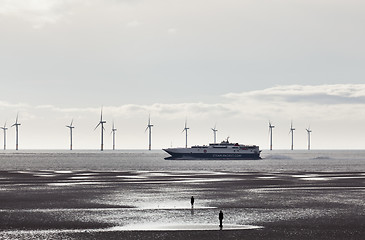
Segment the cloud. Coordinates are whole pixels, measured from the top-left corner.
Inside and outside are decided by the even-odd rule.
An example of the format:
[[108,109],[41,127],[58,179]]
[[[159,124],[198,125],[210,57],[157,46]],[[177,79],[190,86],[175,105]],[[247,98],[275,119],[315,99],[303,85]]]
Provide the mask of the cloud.
[[254,100],[260,102],[274,102],[297,103],[328,104],[365,104],[365,84],[336,84],[334,85],[317,85],[319,86],[311,85],[297,85],[279,86],[256,91],[237,93],[231,93],[224,95],[227,98],[241,101]]
[[0,108],[25,108],[30,106],[27,104],[21,103],[17,103],[15,104],[4,101],[0,101]]
[[62,19],[67,15],[71,14],[71,10],[72,6],[76,3],[80,3],[80,0],[0,0],[0,14],[4,15],[13,16],[19,17],[27,21],[31,22],[34,28],[40,28],[47,24],[51,24],[57,22]]
[[[166,119],[181,119],[187,116],[199,119],[205,119],[221,117],[253,119],[269,119],[301,118],[332,119],[343,119],[350,115],[353,117],[362,118],[364,114],[362,110],[365,106],[365,84],[339,84],[335,85],[320,85],[316,86],[308,85],[300,85],[278,86],[261,90],[238,93],[229,93],[220,98],[218,102],[212,103],[195,102],[193,103],[155,103],[150,105],[136,104],[127,104],[119,106],[104,106],[102,111],[110,116],[132,118],[149,114]],[[32,106],[25,104],[13,104],[5,102],[0,102],[1,109],[20,109],[30,112],[34,111],[57,112],[62,114],[79,115],[100,114],[100,107],[72,108],[63,108],[52,105],[44,105]]]
[[[238,93],[231,93],[223,95],[224,98],[236,104],[236,109],[247,118],[254,119],[276,119],[280,120],[291,119],[302,119],[328,121],[346,120],[350,115],[353,119],[360,120],[365,118],[364,110],[365,104],[365,84],[336,84],[334,85],[296,85],[278,86],[261,90]],[[246,113],[242,109],[249,109]],[[242,106],[240,111],[238,105]]]
[[130,28],[134,28],[140,26],[141,24],[141,22],[134,20],[136,21],[131,21],[126,24],[126,26]]
[[175,28],[169,28],[168,31],[169,34],[176,34],[177,33],[177,29]]
[[[100,0],[0,0],[0,15],[11,16],[17,17],[31,23],[34,28],[41,28],[49,24],[54,24],[65,19],[69,16],[75,14],[78,10],[87,8],[94,9],[112,9],[121,6],[137,4],[140,1],[120,0],[110,0],[106,1]],[[128,27],[137,27],[142,24],[138,21],[131,21],[125,24]]]
[[[166,119],[181,119],[187,116],[201,119],[205,119],[221,117],[253,119],[276,119],[305,118],[328,119],[343,119],[350,115],[354,117],[362,118],[364,114],[362,110],[365,106],[365,84],[338,84],[334,85],[298,85],[278,86],[260,90],[237,93],[228,93],[219,98],[217,102],[209,103],[200,102],[186,103],[172,103],[136,104],[128,104],[117,106],[103,106],[103,113],[118,117],[132,118],[149,114]],[[100,106],[83,108],[63,108],[51,105],[40,105],[35,107],[28,106],[29,109],[50,111],[73,115],[94,114],[100,114]],[[26,108],[28,105],[19,105],[0,102],[0,107],[19,107]]]

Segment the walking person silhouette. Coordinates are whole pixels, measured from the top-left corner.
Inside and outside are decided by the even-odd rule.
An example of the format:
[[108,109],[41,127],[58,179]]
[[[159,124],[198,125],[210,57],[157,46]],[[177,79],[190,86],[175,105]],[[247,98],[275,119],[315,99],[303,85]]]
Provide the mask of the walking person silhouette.
[[220,225],[219,226],[222,231],[223,226],[222,222],[224,217],[223,218],[223,214],[222,209],[219,213],[219,219]]
[[193,196],[191,198],[191,205],[192,209],[194,206],[194,202],[195,200]]

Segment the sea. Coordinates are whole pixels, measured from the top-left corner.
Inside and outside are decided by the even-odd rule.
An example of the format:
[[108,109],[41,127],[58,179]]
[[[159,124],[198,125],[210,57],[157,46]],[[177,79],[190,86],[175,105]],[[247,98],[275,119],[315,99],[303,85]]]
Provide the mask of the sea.
[[275,150],[271,151],[267,150],[262,151],[261,156],[262,160],[165,160],[169,155],[160,150],[154,150],[150,151],[142,150],[107,150],[103,151],[91,150],[25,150],[15,151],[7,150],[0,153],[0,170],[88,170],[111,171],[123,170],[124,171],[140,170],[147,171],[200,171],[204,170],[215,171],[249,172],[264,171],[270,172],[277,171],[355,171],[365,170],[365,150]]

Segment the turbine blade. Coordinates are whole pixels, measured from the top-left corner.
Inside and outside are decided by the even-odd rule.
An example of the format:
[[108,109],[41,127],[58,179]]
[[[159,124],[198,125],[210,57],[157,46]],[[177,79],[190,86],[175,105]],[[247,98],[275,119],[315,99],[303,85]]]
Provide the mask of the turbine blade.
[[95,128],[94,131],[99,127],[100,123],[100,121]]

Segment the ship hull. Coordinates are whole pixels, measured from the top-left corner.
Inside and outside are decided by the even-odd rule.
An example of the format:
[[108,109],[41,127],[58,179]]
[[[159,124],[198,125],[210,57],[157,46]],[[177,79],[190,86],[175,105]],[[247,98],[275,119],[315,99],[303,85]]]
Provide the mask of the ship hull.
[[166,149],[162,149],[172,156],[165,158],[167,160],[256,160],[261,159],[260,154],[260,153],[229,153],[188,153],[176,152]]

